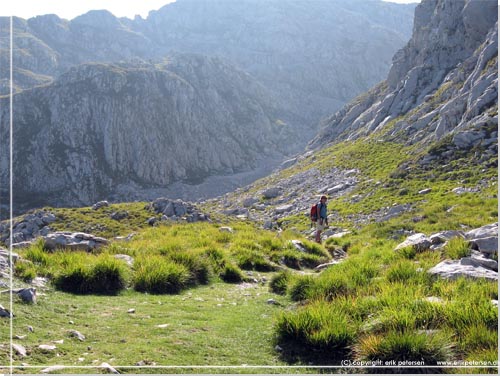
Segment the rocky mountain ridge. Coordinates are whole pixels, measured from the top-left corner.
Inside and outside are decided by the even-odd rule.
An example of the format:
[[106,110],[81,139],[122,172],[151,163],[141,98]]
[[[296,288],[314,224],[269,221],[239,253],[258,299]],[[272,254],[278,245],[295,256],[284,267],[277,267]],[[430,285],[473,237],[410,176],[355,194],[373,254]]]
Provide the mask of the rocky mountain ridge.
[[411,143],[441,139],[452,131],[455,135],[453,143],[459,148],[477,146],[484,140],[496,139],[497,109],[497,62],[498,46],[497,5],[496,1],[446,0],[422,1],[416,8],[413,35],[409,43],[394,56],[392,67],[386,80],[344,107],[324,122],[319,133],[309,145],[313,150],[332,142],[356,139],[385,128],[385,139],[400,140]]
[[[196,181],[215,173],[229,174],[253,168],[265,157],[279,157],[293,146],[293,132],[286,124],[286,114],[275,103],[264,87],[247,74],[215,58],[207,58],[197,55],[176,55],[162,62],[129,64],[88,64],[73,68],[50,85],[25,91],[16,95],[14,114],[16,125],[14,136],[14,185],[17,202],[38,205],[84,205],[110,196],[118,188],[131,187],[138,193],[141,189],[165,186],[175,181]],[[8,166],[8,108],[5,97],[2,101],[2,165]],[[8,169],[2,169],[2,181],[8,181]]]

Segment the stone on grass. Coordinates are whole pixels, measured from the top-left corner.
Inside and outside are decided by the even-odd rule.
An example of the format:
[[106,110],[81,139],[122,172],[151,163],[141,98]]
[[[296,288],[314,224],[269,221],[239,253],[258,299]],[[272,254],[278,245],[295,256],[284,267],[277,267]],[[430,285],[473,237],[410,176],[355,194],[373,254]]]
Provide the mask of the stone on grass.
[[446,260],[441,262],[432,268],[428,270],[428,273],[445,279],[454,280],[463,277],[474,279],[498,280],[498,273],[489,269],[487,269],[481,266],[477,266],[462,264],[461,260]]
[[404,242],[399,244],[395,249],[396,250],[402,249],[407,247],[411,247],[417,252],[422,252],[430,249],[431,243],[430,239],[424,234],[422,233],[418,233],[408,237]]
[[16,354],[20,355],[21,357],[25,357],[27,354],[26,349],[24,346],[17,344],[12,343],[12,347]]

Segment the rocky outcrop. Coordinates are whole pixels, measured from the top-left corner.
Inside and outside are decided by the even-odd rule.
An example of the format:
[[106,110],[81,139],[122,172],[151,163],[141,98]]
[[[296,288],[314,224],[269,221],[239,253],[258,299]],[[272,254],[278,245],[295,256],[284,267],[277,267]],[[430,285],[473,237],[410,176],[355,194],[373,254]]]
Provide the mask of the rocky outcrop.
[[108,244],[107,239],[80,232],[75,233],[62,231],[64,232],[57,232],[51,233],[43,237],[44,243],[44,248],[50,251],[58,249],[80,250],[89,251],[100,248]]
[[496,113],[497,99],[497,2],[493,0],[476,1],[472,0],[424,0],[416,7],[413,35],[408,44],[393,57],[393,64],[386,81],[354,100],[324,122],[320,133],[310,144],[310,148],[317,148],[330,142],[357,138],[380,130],[382,139],[411,143],[422,141],[439,140],[450,134],[452,139],[446,145],[447,149],[441,151],[447,154],[448,159],[453,159],[454,152],[480,146],[487,157],[496,155],[497,145],[497,117]]
[[[256,167],[262,158],[281,155],[292,146],[293,142],[288,142],[286,126],[276,126],[280,111],[264,88],[247,74],[217,59],[191,55],[174,56],[160,64],[90,64],[73,69],[49,86],[35,89],[16,95],[14,114],[18,131],[14,135],[14,188],[16,192],[16,206],[28,205],[44,205],[63,206],[88,205],[115,193],[115,199],[120,199],[118,192],[124,187],[130,186],[137,190],[166,186],[176,181],[198,182],[213,173],[228,174]],[[1,125],[1,165],[7,164],[8,154],[8,99],[0,99]],[[1,182],[8,182],[8,168],[1,169]]]
[[456,237],[463,239],[469,242],[470,250],[470,255],[456,260],[445,260],[428,270],[428,273],[447,279],[456,279],[460,277],[473,278],[483,278],[493,280],[498,280],[498,262],[493,257],[498,254],[498,222],[475,229],[469,231],[465,233],[460,231],[446,231],[434,234],[428,237],[424,234],[420,233],[409,236],[404,242],[399,244],[395,249],[396,251],[401,250],[406,248],[410,248],[417,252],[440,249],[446,247],[448,241]]
[[174,200],[166,198],[159,198],[150,203],[149,209],[160,215],[162,220],[167,220],[176,221],[183,220],[190,222],[204,221],[209,220],[209,216],[201,212],[194,204],[182,201],[183,200]]
[[[23,216],[13,222],[13,236],[12,234],[13,243],[19,243],[31,240],[39,236],[45,236],[51,231],[50,224],[56,221],[56,217],[52,212],[41,210],[43,211],[35,211],[34,213]],[[0,224],[0,242],[10,245],[10,222],[6,221],[1,223]]]

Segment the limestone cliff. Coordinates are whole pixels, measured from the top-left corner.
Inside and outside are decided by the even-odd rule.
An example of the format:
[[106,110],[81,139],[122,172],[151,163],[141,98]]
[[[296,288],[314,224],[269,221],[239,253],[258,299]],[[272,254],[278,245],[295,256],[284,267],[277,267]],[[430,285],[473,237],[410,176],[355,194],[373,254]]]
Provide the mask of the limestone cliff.
[[309,148],[318,148],[330,142],[361,137],[382,129],[384,138],[410,142],[439,140],[450,133],[456,148],[467,148],[484,143],[490,155],[496,152],[491,141],[497,137],[498,71],[497,66],[498,44],[497,3],[493,0],[424,0],[416,7],[413,35],[408,44],[395,54],[387,80],[357,98],[325,121],[319,134],[310,144]]
[[[176,55],[159,63],[115,64],[87,64],[73,68],[51,84],[17,94],[14,98],[14,172],[14,185],[17,204],[36,205],[44,204],[61,205],[88,205],[111,194],[118,185],[134,184],[140,187],[161,187],[173,182],[198,180],[215,173],[231,173],[255,167],[260,158],[279,155],[291,146],[286,139],[288,130],[281,112],[264,88],[247,74],[215,58],[207,58],[197,55]],[[8,97],[0,100],[2,140],[2,166],[7,166],[8,155]],[[7,186],[8,170],[2,167],[3,188]]]

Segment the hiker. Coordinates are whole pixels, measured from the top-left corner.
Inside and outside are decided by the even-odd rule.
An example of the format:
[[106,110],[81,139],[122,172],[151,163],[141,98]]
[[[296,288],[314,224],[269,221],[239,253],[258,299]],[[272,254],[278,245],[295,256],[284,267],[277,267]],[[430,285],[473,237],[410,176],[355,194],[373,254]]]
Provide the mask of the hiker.
[[312,207],[311,212],[311,220],[316,223],[316,230],[315,241],[321,245],[321,232],[328,226],[327,209],[326,200],[327,202],[327,197],[323,195],[320,200],[321,201]]

